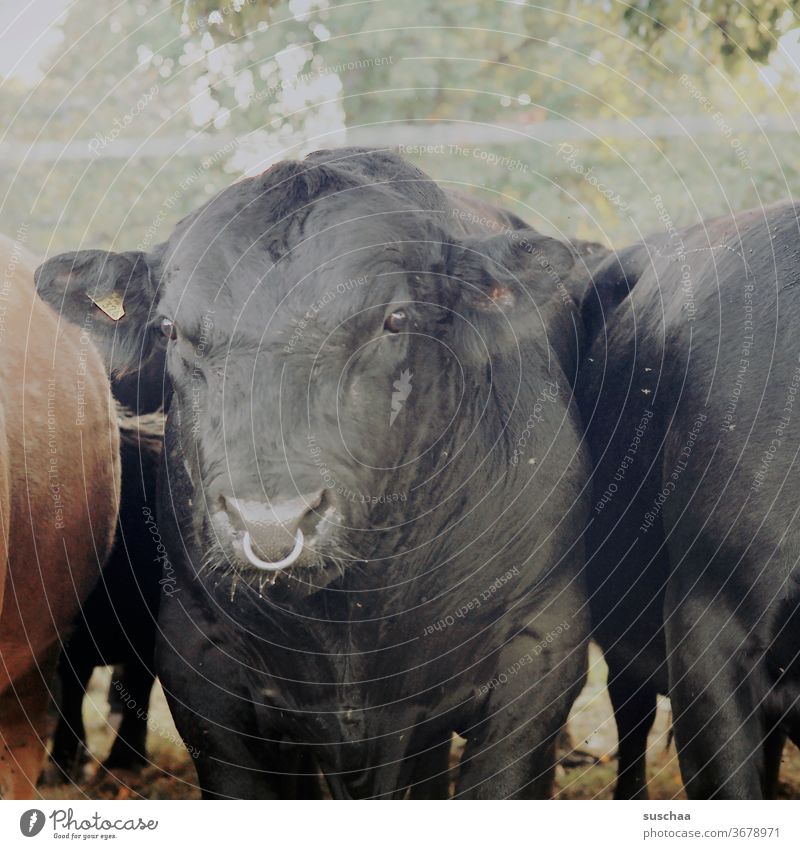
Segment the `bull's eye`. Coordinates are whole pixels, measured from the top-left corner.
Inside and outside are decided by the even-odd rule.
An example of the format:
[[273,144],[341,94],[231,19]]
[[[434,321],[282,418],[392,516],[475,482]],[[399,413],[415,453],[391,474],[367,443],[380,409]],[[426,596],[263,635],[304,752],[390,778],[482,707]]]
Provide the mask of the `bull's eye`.
[[394,311],[385,319],[384,326],[385,330],[391,333],[399,333],[406,329],[408,325],[408,316],[405,310],[399,309]]
[[167,318],[163,318],[161,322],[160,327],[162,334],[169,339],[173,340],[177,338],[177,324],[171,319]]

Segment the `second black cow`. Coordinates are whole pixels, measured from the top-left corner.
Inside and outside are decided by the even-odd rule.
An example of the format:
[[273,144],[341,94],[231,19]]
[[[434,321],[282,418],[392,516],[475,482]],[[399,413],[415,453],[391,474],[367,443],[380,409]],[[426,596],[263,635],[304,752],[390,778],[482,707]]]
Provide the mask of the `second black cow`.
[[800,446],[800,353],[795,335],[800,313],[800,209],[790,202],[668,232],[612,255],[599,269],[583,303],[583,314],[593,340],[581,370],[579,394],[595,466],[592,518],[587,535],[588,569],[595,633],[608,661],[610,690],[620,737],[618,797],[646,796],[645,753],[658,693],[670,693],[683,780],[690,798],[758,798],[774,794],[785,736],[800,743],[800,544],[798,454]]
[[95,667],[119,664],[121,672],[112,683],[111,695],[121,706],[121,722],[110,753],[104,764],[107,769],[137,770],[147,762],[146,747],[148,707],[154,679],[154,652],[159,600],[162,590],[171,591],[163,576],[164,552],[160,550],[155,512],[157,474],[163,446],[163,417],[157,414],[137,417],[120,416],[121,494],[119,519],[113,549],[96,586],[83,606],[59,661],[60,703],[51,756],[55,769],[50,772],[57,779],[77,781],[88,755],[82,708],[89,680]]

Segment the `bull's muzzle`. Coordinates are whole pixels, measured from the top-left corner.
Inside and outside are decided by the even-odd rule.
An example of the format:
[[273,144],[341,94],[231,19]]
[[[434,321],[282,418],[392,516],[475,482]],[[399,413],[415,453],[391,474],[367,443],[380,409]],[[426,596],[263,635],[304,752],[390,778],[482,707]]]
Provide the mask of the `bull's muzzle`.
[[245,555],[250,563],[257,568],[264,571],[279,571],[291,565],[297,561],[302,552],[304,544],[304,538],[303,531],[299,528],[297,528],[294,547],[290,553],[285,557],[277,561],[272,562],[261,559],[253,550],[251,538],[249,532],[245,532],[242,542]]
[[241,556],[251,565],[263,571],[277,572],[303,560],[304,545],[310,533],[312,538],[321,518],[319,511],[324,509],[325,491],[302,494],[290,498],[276,497],[268,501],[250,498],[239,498],[228,495],[222,499],[232,530],[239,535]]

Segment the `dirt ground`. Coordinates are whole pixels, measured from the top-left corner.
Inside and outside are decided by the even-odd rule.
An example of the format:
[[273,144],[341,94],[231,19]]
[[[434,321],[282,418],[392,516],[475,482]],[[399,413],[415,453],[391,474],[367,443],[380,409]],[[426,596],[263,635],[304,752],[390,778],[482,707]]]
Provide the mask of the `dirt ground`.
[[[90,749],[98,760],[86,767],[85,781],[77,785],[41,786],[41,797],[48,799],[73,799],[94,798],[117,799],[194,799],[200,796],[191,757],[184,748],[173,725],[162,690],[157,685],[152,697],[148,721],[148,743],[151,765],[138,774],[109,773],[98,766],[110,749],[113,731],[108,721],[108,705],[105,700],[111,676],[110,669],[96,670],[90,685],[89,696],[83,703]],[[574,745],[598,758],[597,763],[564,770],[559,767],[557,775],[557,797],[568,799],[600,799],[611,798],[616,768],[616,735],[611,708],[605,689],[606,669],[599,651],[593,648],[590,658],[590,672],[588,684],[572,709],[570,724]],[[660,699],[656,724],[650,738],[648,760],[651,797],[659,799],[684,798],[674,745],[668,743],[670,720],[669,700]],[[800,798],[800,753],[792,744],[787,744],[782,772],[781,798]]]

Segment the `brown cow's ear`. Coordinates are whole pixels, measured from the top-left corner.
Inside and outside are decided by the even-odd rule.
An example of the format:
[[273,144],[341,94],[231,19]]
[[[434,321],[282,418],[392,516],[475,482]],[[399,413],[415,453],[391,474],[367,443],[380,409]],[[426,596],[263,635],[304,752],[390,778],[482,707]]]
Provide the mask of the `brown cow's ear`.
[[35,280],[38,294],[64,318],[80,327],[91,337],[104,359],[111,375],[122,375],[138,371],[164,348],[163,343],[153,325],[157,292],[147,255],[140,252],[120,253],[90,250],[61,254],[45,261],[35,272]]

